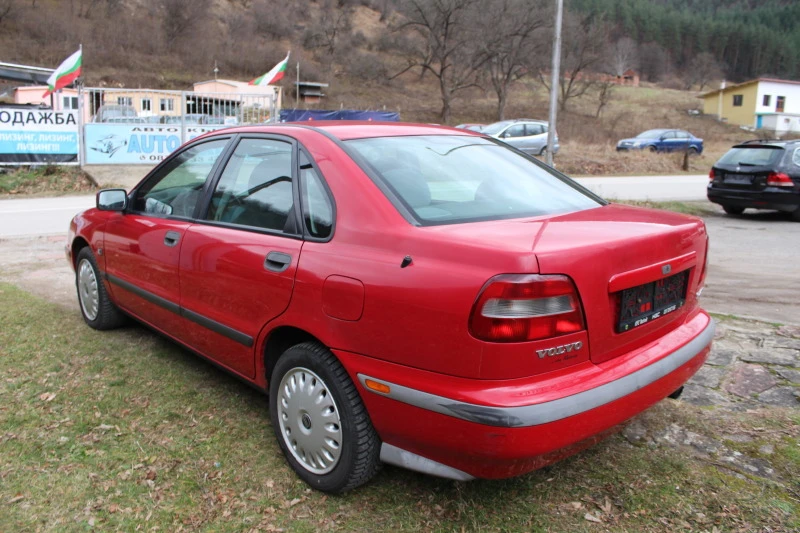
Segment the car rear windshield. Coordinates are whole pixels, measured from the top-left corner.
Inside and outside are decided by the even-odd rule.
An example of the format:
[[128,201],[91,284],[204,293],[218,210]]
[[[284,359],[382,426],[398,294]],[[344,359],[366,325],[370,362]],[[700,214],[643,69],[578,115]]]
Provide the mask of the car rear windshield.
[[717,165],[734,165],[738,166],[742,165],[751,166],[772,166],[778,161],[783,152],[783,148],[779,147],[739,147],[730,149],[717,163]]
[[355,151],[356,158],[380,184],[391,201],[402,203],[402,207],[422,225],[445,224],[484,220],[493,220],[558,214],[583,210],[603,205],[603,201],[567,178],[558,175],[523,155],[503,145],[484,138],[468,136],[411,136],[359,139],[347,141],[347,146]]

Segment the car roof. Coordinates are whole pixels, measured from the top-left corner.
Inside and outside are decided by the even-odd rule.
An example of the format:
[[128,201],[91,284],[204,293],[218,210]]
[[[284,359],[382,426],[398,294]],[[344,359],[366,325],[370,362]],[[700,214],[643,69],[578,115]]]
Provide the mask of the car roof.
[[789,139],[785,140],[779,139],[754,139],[752,140],[748,140],[733,146],[733,148],[747,148],[770,147],[785,148],[796,143],[800,142],[800,139]]
[[400,136],[445,135],[482,136],[477,132],[470,130],[438,125],[394,122],[360,121],[304,121],[229,128],[217,131],[229,133],[244,132],[251,133],[258,132],[273,133],[282,128],[294,128],[301,127],[320,130],[341,140],[347,140],[365,138]]

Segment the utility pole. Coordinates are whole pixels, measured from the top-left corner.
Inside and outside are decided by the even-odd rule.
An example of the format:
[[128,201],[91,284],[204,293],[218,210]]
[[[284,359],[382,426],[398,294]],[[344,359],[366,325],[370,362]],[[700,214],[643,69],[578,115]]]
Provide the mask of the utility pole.
[[553,152],[555,141],[557,111],[558,97],[558,89],[560,77],[561,34],[562,24],[563,4],[563,0],[556,0],[557,5],[554,32],[550,94],[549,121],[546,155],[546,162],[549,166],[553,166]]

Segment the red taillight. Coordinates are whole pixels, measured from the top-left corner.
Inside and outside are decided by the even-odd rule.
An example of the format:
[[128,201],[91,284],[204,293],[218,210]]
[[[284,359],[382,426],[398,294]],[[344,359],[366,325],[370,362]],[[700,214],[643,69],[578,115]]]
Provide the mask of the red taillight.
[[712,168],[709,173],[709,180],[712,181],[715,179],[715,170]]
[[494,342],[523,342],[569,334],[585,329],[583,313],[576,289],[568,277],[561,275],[519,275],[505,274],[496,276],[487,282],[472,308],[469,325],[470,333],[478,339]]
[[784,187],[793,187],[794,183],[788,175],[784,173],[777,173],[773,172],[768,175],[767,180],[767,186]]

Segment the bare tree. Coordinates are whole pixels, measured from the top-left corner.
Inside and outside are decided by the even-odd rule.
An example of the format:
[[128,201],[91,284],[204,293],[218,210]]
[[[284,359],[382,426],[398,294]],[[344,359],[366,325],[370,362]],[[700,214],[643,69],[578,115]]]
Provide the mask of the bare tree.
[[598,106],[594,117],[599,118],[603,110],[612,99],[614,90],[618,85],[612,81],[607,80],[597,83]]
[[628,37],[623,37],[609,47],[606,67],[610,74],[621,77],[630,69],[634,69],[638,67],[638,47],[635,41]]
[[690,89],[695,85],[699,84],[700,91],[713,80],[722,78],[724,75],[723,70],[712,53],[704,52],[694,57],[689,64],[686,73],[686,81],[687,79],[686,90]]
[[[598,64],[602,58],[602,51],[606,42],[606,29],[603,23],[588,17],[580,18],[566,13],[563,31],[562,61],[561,59],[562,70],[559,85],[559,107],[561,111],[566,110],[567,104],[571,99],[582,96],[595,84],[589,74]],[[540,81],[550,90],[549,73],[542,68],[539,72]]]
[[161,9],[161,23],[166,45],[170,47],[196,29],[199,25],[201,20],[207,16],[210,8],[210,0],[162,0]]
[[2,24],[3,20],[7,17],[12,14],[12,11],[15,6],[15,0],[0,0],[0,24]]
[[481,69],[487,58],[481,53],[477,43],[476,32],[479,18],[486,15],[480,8],[486,4],[480,0],[403,0],[397,7],[405,19],[396,27],[394,31],[411,30],[421,39],[414,40],[407,66],[393,77],[417,67],[423,72],[429,72],[438,79],[442,103],[441,120],[446,123],[450,121],[452,102],[458,93],[470,87],[478,86],[477,79]]
[[531,63],[544,56],[546,40],[540,38],[539,29],[544,27],[551,17],[546,15],[544,7],[535,8],[515,0],[494,0],[488,3],[489,10],[494,16],[484,19],[480,34],[486,60],[484,66],[498,99],[497,112],[497,120],[504,120],[504,113],[510,86],[526,74]]
[[307,26],[304,36],[304,46],[308,49],[318,49],[331,56],[335,55],[338,49],[350,36],[352,28],[351,18],[353,9],[348,5],[335,7],[329,3],[323,7],[320,18]]

